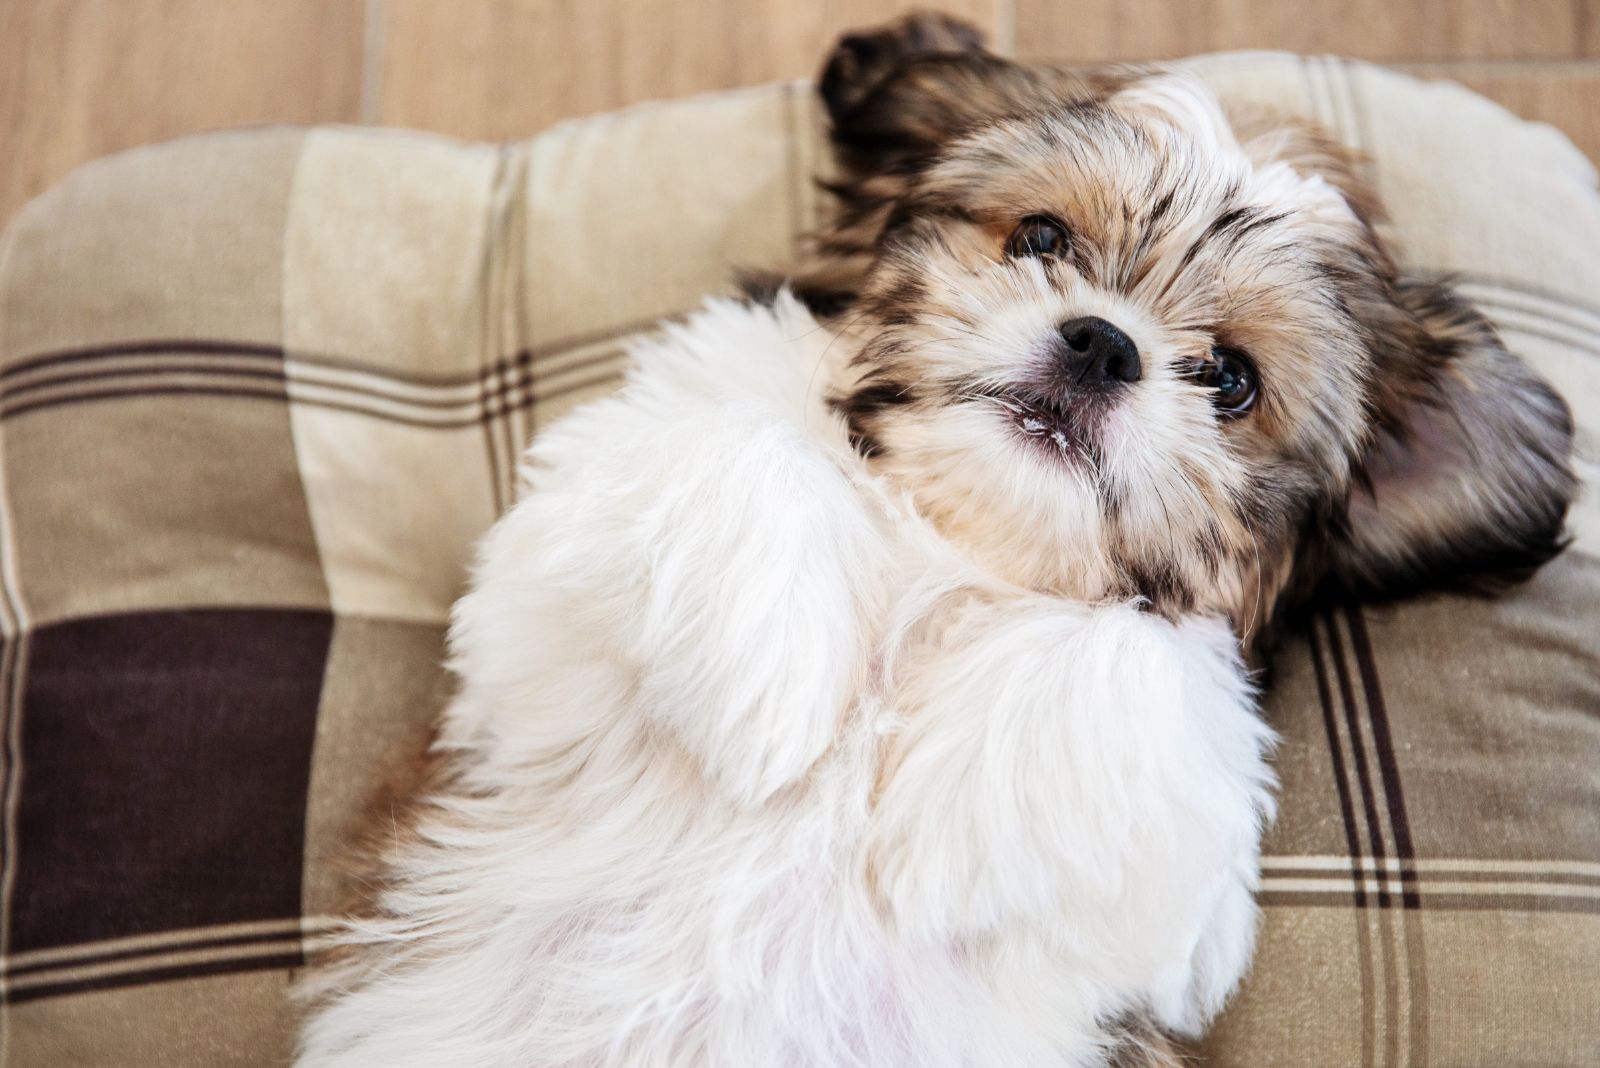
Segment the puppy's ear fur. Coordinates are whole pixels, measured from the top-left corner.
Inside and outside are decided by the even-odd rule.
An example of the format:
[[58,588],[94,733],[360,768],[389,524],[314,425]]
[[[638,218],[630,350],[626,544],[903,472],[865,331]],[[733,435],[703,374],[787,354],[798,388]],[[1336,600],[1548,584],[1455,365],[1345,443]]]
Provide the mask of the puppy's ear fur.
[[1377,356],[1377,379],[1371,384],[1376,430],[1358,463],[1357,481],[1330,545],[1333,577],[1348,592],[1367,597],[1392,597],[1429,589],[1493,592],[1526,578],[1563,548],[1562,524],[1577,486],[1570,464],[1573,427],[1567,404],[1526,364],[1506,350],[1491,325],[1440,280],[1400,277],[1392,285],[1393,312],[1370,324]]
[[1435,589],[1491,593],[1526,578],[1563,548],[1562,525],[1577,485],[1570,466],[1572,427],[1569,409],[1540,377],[1505,348],[1492,326],[1442,280],[1405,276],[1398,270],[1382,236],[1386,216],[1377,195],[1362,175],[1362,158],[1319,129],[1264,109],[1234,106],[1228,114],[1247,156],[1257,163],[1284,162],[1301,174],[1319,176],[1340,192],[1367,236],[1366,254],[1331,282],[1363,326],[1374,357],[1374,376],[1366,385],[1375,431],[1354,463],[1355,481],[1349,500],[1335,505],[1305,553],[1325,593],[1384,599]]
[[982,31],[970,24],[938,13],[917,12],[893,23],[871,30],[848,34],[840,39],[827,58],[818,82],[818,91],[834,121],[854,111],[878,86],[887,81],[911,58],[937,54],[980,54],[985,51]]
[[[1132,73],[1111,71],[1083,76],[1045,66],[1023,66],[985,52],[982,33],[973,26],[939,14],[917,13],[883,27],[844,36],[829,55],[819,80],[819,93],[828,113],[836,177],[823,185],[838,197],[838,209],[790,280],[795,292],[815,311],[832,315],[851,303],[893,211],[913,184],[919,171],[950,141],[982,125],[1041,109],[1057,109],[1104,96],[1132,78]],[[757,296],[775,287],[776,278],[746,277],[745,288]]]

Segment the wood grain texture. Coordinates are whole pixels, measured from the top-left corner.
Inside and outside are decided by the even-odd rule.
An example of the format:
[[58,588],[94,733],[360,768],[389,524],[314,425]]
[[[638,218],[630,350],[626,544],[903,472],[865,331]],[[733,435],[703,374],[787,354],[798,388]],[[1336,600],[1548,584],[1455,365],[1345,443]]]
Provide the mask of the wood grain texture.
[[355,121],[360,115],[362,0],[0,0],[0,222],[79,163],[128,147],[206,129],[246,123]]
[[1016,0],[1016,41],[1019,55],[1053,57],[1077,62],[1174,57],[1209,51],[1254,48],[1338,54],[1385,61],[1416,59],[1567,59],[1593,55],[1600,42],[1596,0],[1358,0],[1295,2],[1269,0]]
[[141,143],[220,126],[261,122],[368,121],[426,128],[469,139],[524,138],[556,121],[644,100],[812,74],[838,34],[924,5],[941,7],[983,25],[1003,50],[1080,62],[1179,56],[1207,50],[1253,47],[1345,54],[1416,66],[1417,73],[1453,77],[1524,115],[1562,127],[1595,159],[1600,154],[1600,0],[975,0],[820,0],[811,4],[788,0],[0,0],[0,225],[26,200],[84,161]]
[[[845,30],[883,21],[923,4],[902,0],[825,0],[806,4],[788,0],[699,0],[693,3],[657,3],[641,0],[388,0],[381,119],[385,123],[437,130],[464,137],[497,140],[522,138],[561,118],[597,112],[643,100],[811,75],[829,44]],[[993,31],[1001,27],[1005,0],[946,0],[937,6]]]

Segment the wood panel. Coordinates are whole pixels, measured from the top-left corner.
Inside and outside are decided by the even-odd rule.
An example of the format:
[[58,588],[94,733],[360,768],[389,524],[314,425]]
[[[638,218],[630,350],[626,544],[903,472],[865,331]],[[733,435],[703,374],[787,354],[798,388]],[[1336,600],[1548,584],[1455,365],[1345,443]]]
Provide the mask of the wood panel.
[[[76,164],[133,145],[214,127],[255,122],[370,121],[428,128],[467,138],[522,138],[560,119],[653,98],[812,74],[830,42],[847,29],[882,21],[920,4],[915,0],[278,0],[0,0],[0,222]],[[950,0],[939,5],[986,27],[1002,49],[1081,62],[1174,56],[1244,46],[1341,53],[1418,66],[1418,73],[1453,76],[1526,116],[1560,125],[1595,159],[1600,154],[1600,0],[1345,0],[1341,3],[1288,3],[1281,0]]]
[[0,0],[0,224],[23,203],[81,162],[131,146],[209,128],[255,122],[356,121],[360,116],[362,0]]
[[1596,0],[1358,0],[1294,2],[1259,0],[1016,0],[1016,39],[1018,54],[1092,62],[1122,59],[1169,58],[1209,51],[1254,48],[1339,54],[1386,61],[1414,59],[1533,59],[1593,57],[1600,42]]
[[[698,0],[692,3],[650,3],[632,0],[388,0],[381,121],[431,129],[466,137],[497,140],[525,137],[559,119],[601,111],[643,100],[809,75],[817,69],[825,50],[842,31],[885,20],[921,4],[908,0]],[[1004,0],[946,0],[937,6],[994,31],[1003,27]]]

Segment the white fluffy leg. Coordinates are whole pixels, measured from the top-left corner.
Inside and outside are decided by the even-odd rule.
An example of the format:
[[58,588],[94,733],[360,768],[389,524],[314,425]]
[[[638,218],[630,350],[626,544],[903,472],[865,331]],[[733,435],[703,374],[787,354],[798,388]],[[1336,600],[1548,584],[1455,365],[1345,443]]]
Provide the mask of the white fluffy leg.
[[[834,739],[847,697],[860,685],[865,656],[863,607],[883,569],[881,535],[842,466],[851,462],[836,420],[822,409],[795,408],[810,365],[783,347],[807,323],[720,306],[642,355],[647,370],[621,396],[593,405],[548,432],[528,454],[536,490],[499,524],[484,546],[474,589],[459,606],[453,642],[468,698],[453,713],[452,740],[489,727],[502,754],[548,743],[552,719],[571,730],[573,715],[618,714],[619,703],[665,730],[724,793],[746,804],[759,803],[803,774]],[[730,390],[721,366],[766,362],[766,376],[792,391],[786,401],[749,390]],[[586,701],[564,701],[562,678]]]
[[1164,1025],[1189,1032],[1216,1012],[1246,966],[1255,923],[1250,888],[1263,821],[1270,812],[1269,731],[1256,715],[1231,634],[1218,622],[1192,620],[1176,626],[1130,607],[1093,607],[1037,598],[970,604],[950,623],[901,698],[907,725],[893,743],[869,840],[870,867],[878,892],[899,930],[923,937],[946,936],[996,946],[1002,955],[1040,941],[1065,978],[1082,980],[1090,1008],[1104,1014],[1128,1010],[1130,996],[1157,1010]]

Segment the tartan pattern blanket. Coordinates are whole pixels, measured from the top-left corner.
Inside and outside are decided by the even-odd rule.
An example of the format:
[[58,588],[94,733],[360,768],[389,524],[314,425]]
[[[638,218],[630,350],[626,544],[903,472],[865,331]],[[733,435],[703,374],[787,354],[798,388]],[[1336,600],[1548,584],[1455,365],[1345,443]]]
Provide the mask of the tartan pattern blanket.
[[[440,663],[443,630],[474,541],[513,497],[519,451],[543,425],[616,384],[630,338],[726,284],[731,265],[781,268],[827,205],[812,178],[824,165],[821,123],[806,86],[782,85],[655,105],[564,125],[525,143],[486,147],[397,132],[336,128],[229,131],[138,150],[86,167],[21,213],[0,245],[0,1065],[271,1065],[290,1056],[294,1013],[287,990],[350,887],[349,855],[365,814],[399,788],[452,684]],[[1530,584],[1496,603],[1443,597],[1388,608],[1334,607],[1279,657],[1267,712],[1281,734],[1282,811],[1267,841],[1262,942],[1252,977],[1203,1047],[1204,1064],[1254,1066],[1577,1065],[1600,1060],[1600,517],[1591,486],[1572,513],[1573,548]],[[1238,54],[1193,61],[1221,92],[1313,115],[1367,154],[1411,265],[1459,275],[1462,290],[1574,404],[1585,483],[1596,474],[1600,354],[1600,202],[1592,169],[1555,131],[1527,125],[1467,92],[1333,59]]]

